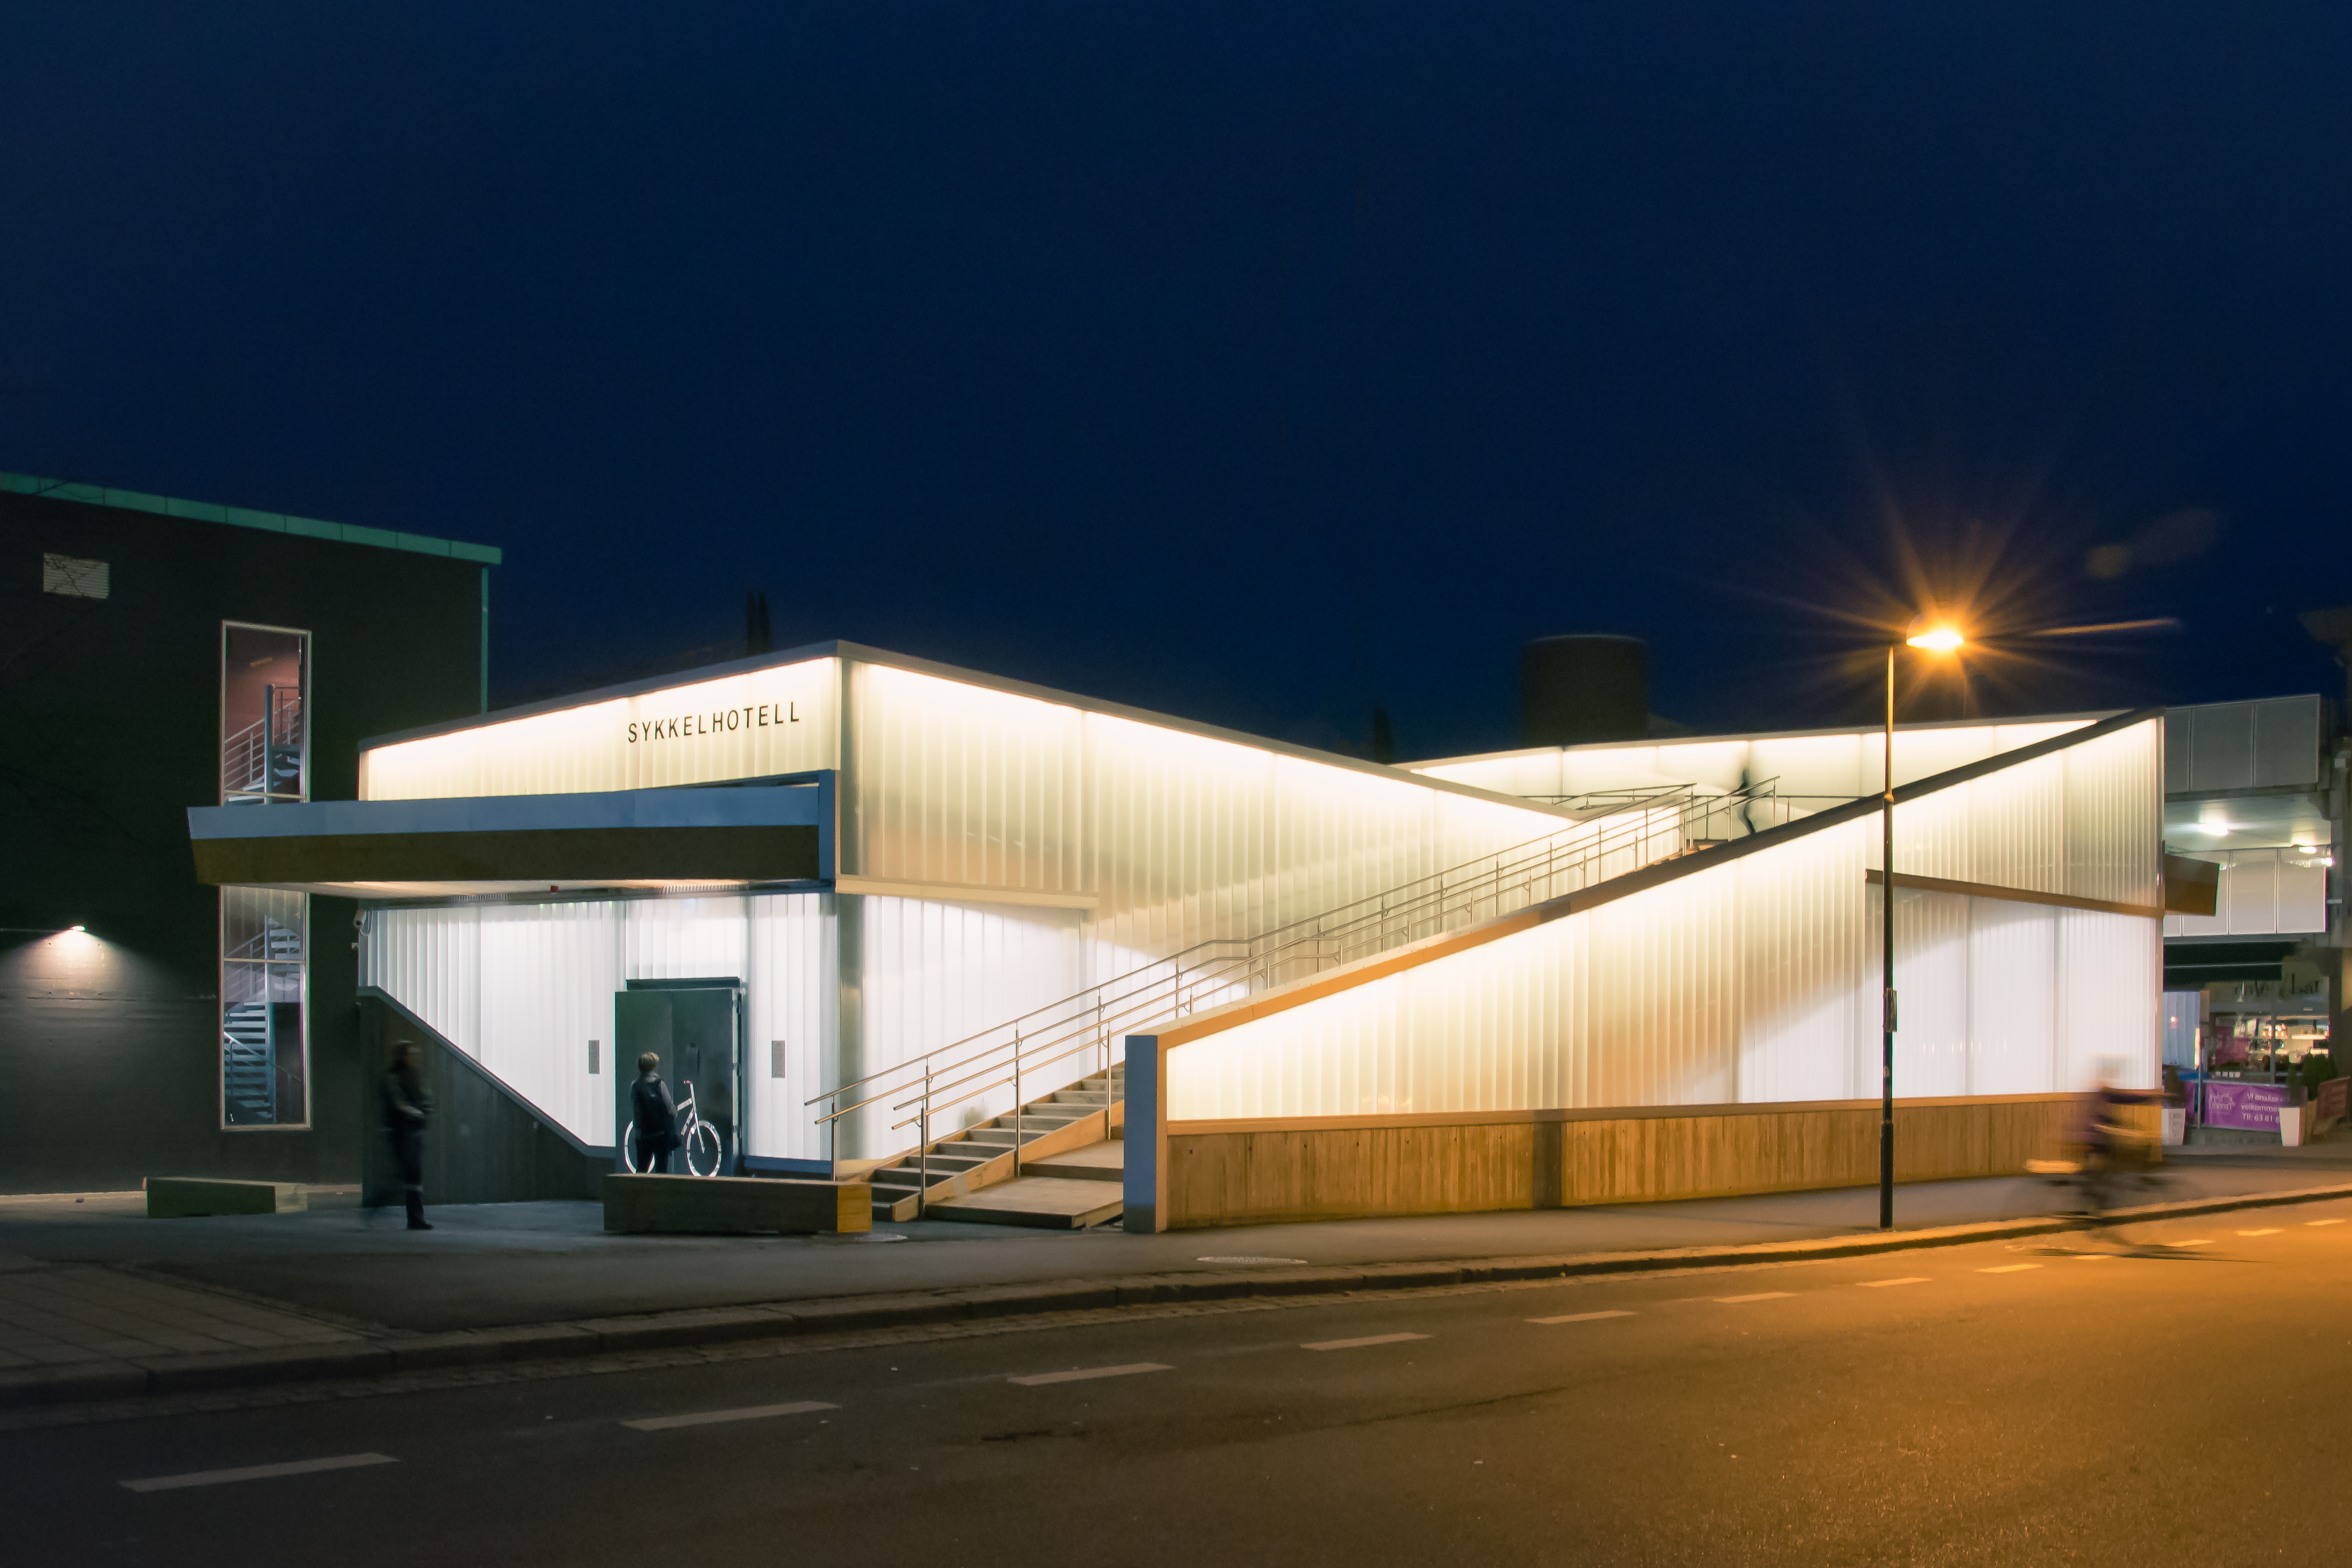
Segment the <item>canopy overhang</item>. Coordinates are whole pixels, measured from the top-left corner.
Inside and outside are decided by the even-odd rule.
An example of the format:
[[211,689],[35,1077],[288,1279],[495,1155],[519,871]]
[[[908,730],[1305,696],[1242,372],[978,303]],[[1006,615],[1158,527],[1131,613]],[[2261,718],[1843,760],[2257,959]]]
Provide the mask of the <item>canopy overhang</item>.
[[834,778],[829,772],[812,778],[713,787],[663,788],[603,793],[202,807],[189,809],[190,837],[199,879],[211,885],[268,887],[362,899],[431,899],[625,889],[692,888],[829,882],[834,877]]

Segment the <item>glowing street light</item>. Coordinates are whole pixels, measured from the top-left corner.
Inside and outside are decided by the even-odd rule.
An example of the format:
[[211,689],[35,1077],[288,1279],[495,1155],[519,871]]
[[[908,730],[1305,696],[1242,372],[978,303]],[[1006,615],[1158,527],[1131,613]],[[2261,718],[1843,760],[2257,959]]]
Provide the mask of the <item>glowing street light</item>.
[[[1880,1228],[1890,1231],[1894,1226],[1894,1066],[1897,1008],[1895,984],[1895,858],[1893,748],[1895,704],[1895,671],[1897,645],[1890,640],[1886,653],[1885,709],[1882,816],[1882,1120],[1880,1147]],[[1947,623],[1916,631],[1905,639],[1906,646],[1939,655],[1949,654],[1966,645],[1964,634]]]

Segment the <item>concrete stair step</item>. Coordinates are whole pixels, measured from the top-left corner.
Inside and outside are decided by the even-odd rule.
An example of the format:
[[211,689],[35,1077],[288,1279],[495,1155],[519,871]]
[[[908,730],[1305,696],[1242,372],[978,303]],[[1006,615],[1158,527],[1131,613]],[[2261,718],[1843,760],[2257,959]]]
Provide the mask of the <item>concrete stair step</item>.
[[1098,1182],[1035,1175],[1026,1175],[965,1197],[929,1204],[927,1213],[930,1218],[1044,1228],[1077,1229],[1103,1223],[1123,1212],[1122,1194]]
[[1024,1173],[1043,1177],[1118,1184],[1123,1182],[1125,1148],[1123,1141],[1112,1140],[1051,1156],[1024,1165]]
[[[1001,1128],[992,1126],[973,1129],[967,1139],[975,1145],[993,1145],[1001,1152],[1011,1149],[1015,1140],[1014,1130],[1009,1125]],[[1024,1143],[1032,1142],[1055,1129],[1050,1127],[1024,1125],[1018,1141]]]

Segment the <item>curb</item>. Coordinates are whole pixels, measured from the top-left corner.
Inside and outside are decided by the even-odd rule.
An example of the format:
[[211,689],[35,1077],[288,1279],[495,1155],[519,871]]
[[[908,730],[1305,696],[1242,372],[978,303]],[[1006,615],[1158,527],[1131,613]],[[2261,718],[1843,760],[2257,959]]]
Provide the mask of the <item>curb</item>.
[[[1830,1259],[2090,1229],[2081,1218],[2044,1216],[1880,1234],[1696,1247],[1398,1263],[1184,1271],[680,1310],[500,1328],[389,1336],[353,1342],[0,1370],[0,1408],[204,1392],[290,1382],[379,1376],[407,1372],[855,1331],[1106,1308],[1261,1297],[1292,1297],[1697,1268],[1736,1264]],[[2168,1218],[2352,1197],[2352,1184],[2153,1205],[2111,1212],[2109,1223]]]

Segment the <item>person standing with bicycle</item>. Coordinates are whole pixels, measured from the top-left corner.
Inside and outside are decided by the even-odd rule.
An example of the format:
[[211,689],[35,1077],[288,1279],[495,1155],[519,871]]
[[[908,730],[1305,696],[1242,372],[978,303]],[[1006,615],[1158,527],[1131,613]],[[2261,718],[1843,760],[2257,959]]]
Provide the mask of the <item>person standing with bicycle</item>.
[[669,1089],[659,1074],[659,1057],[648,1051],[638,1058],[639,1077],[631,1089],[636,1145],[632,1153],[632,1168],[641,1173],[669,1173],[669,1152],[677,1146],[676,1107]]

